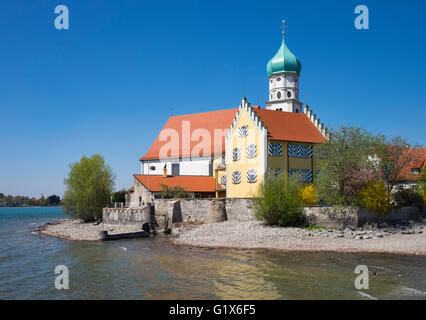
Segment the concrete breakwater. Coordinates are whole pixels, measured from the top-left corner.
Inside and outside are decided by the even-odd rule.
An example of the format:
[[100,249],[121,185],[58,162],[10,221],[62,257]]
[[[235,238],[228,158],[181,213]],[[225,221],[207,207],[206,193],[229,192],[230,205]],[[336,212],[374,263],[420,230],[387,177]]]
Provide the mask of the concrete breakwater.
[[[141,227],[143,223],[149,223],[152,230],[170,230],[173,223],[186,222],[197,224],[212,223],[226,221],[255,221],[253,199],[155,199],[152,206],[147,206],[139,208],[104,208],[103,213],[103,224],[108,225],[136,225]],[[376,214],[365,208],[350,207],[346,208],[324,207],[305,207],[302,212],[304,218],[308,224],[336,228],[356,228],[367,223],[406,223],[410,221],[421,221],[426,215],[423,207],[405,207],[395,209],[385,215]]]

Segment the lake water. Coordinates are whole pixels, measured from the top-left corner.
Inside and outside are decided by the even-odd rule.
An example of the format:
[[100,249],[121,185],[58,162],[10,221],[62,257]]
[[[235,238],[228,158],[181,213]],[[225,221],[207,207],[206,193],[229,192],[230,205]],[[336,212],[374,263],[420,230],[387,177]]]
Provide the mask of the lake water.
[[[154,238],[100,242],[74,242],[37,235],[32,231],[42,224],[65,218],[61,208],[0,208],[0,299],[305,299],[426,299],[426,257],[420,257],[383,254],[285,253],[258,251],[214,249],[202,249],[170,246],[166,241],[166,236],[160,235]],[[356,275],[354,271],[355,265],[367,265],[371,273],[368,290],[357,291],[354,286]],[[56,290],[53,284],[57,275],[53,271],[57,265],[65,265],[69,268],[70,286],[69,290]]]

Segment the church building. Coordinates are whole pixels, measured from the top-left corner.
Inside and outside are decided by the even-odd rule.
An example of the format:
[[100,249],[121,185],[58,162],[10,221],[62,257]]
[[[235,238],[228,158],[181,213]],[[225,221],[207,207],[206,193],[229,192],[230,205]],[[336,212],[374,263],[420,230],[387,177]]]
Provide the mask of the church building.
[[321,144],[327,139],[327,130],[314,113],[299,100],[299,80],[301,73],[301,63],[287,47],[283,31],[281,46],[267,65],[267,75],[269,87],[268,98],[264,108],[250,105],[245,96],[238,108],[170,117],[150,148],[141,159],[141,174],[134,174],[134,186],[128,191],[127,202],[132,206],[143,205],[162,195],[164,188],[182,187],[193,197],[214,197],[247,198],[254,197],[266,174],[291,176],[297,174],[302,182],[313,182],[316,178],[321,158]]

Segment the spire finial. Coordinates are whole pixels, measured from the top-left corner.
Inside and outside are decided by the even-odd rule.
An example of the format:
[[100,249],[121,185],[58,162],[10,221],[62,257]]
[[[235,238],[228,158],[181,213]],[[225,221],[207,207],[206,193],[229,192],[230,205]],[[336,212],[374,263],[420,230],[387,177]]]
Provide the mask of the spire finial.
[[281,27],[283,38],[284,36],[285,32],[285,28],[288,26],[285,25],[285,21],[287,20],[283,19],[282,21],[282,25]]

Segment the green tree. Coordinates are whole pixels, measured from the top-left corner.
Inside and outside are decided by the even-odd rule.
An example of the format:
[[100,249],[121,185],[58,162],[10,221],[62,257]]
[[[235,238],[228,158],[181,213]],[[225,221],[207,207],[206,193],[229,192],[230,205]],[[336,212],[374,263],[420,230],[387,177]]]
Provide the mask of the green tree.
[[105,164],[103,157],[98,154],[96,154],[89,158],[84,155],[79,162],[71,164],[69,176],[65,181],[67,188],[63,198],[63,202],[65,213],[74,218],[78,218],[86,222],[96,221],[102,219],[102,209],[110,203],[110,198],[113,188],[115,177],[110,166]]
[[60,202],[60,197],[56,195],[52,195],[47,198],[47,205],[58,205]]
[[39,206],[46,206],[47,202],[44,196],[45,195],[42,195],[39,200]]
[[421,170],[420,177],[420,181],[421,183],[426,184],[426,162]]
[[112,193],[111,198],[112,203],[119,202],[123,203],[124,204],[125,202],[126,190],[123,189]]
[[329,140],[324,146],[323,158],[320,167],[320,174],[316,183],[320,198],[330,204],[339,205],[359,205],[358,191],[366,184],[371,181],[375,180],[378,173],[377,165],[375,161],[375,155],[373,151],[373,146],[377,144],[377,137],[375,137],[363,129],[354,127],[346,127],[342,126],[339,130],[330,132]]
[[174,186],[170,187],[164,184],[160,184],[162,188],[162,198],[185,198],[189,197],[189,193],[183,187],[179,186]]
[[254,201],[255,215],[259,220],[263,220],[267,225],[275,225],[283,227],[296,226],[302,224],[302,218],[301,213],[303,204],[298,194],[300,186],[296,178],[286,178],[283,174],[279,177],[266,175],[264,181],[259,188],[258,196]]
[[28,206],[32,206],[31,207],[37,206],[39,205],[38,201],[37,201],[34,199],[29,199],[26,201],[26,205]]

